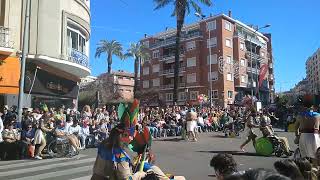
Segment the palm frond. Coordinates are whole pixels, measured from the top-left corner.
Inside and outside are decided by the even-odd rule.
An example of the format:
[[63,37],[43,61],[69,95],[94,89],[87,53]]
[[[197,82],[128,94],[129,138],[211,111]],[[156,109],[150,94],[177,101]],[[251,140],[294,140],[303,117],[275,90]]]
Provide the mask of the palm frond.
[[195,1],[191,0],[190,1],[190,3],[195,11],[200,14],[202,14],[201,8],[200,7]]
[[156,2],[156,7],[153,9],[156,10],[160,9],[164,7],[170,3],[174,1],[175,0],[154,0],[155,4]]
[[212,6],[212,4],[213,4],[211,0],[196,0],[199,2],[207,6]]

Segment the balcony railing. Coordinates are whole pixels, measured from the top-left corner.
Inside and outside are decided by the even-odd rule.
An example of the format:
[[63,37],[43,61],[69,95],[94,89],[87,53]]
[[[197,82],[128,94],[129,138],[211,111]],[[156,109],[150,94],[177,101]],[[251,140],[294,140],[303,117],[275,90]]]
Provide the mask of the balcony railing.
[[[175,54],[167,54],[169,55],[164,55],[160,57],[160,61],[166,61],[172,59],[176,58],[175,57]],[[180,58],[184,57],[184,53],[183,55],[184,51],[183,50],[180,54]]]
[[[150,45],[150,48],[156,48],[158,47],[171,45],[176,43],[176,39],[174,36],[173,38],[167,39],[166,39],[162,41],[157,42]],[[191,38],[202,37],[202,33],[200,32],[192,32],[194,33],[186,34],[182,34],[181,36],[181,40],[186,40]]]
[[261,61],[262,59],[260,55],[255,53],[251,53],[250,51],[247,51],[246,54],[245,53],[247,59],[250,60],[250,59],[252,55],[252,59],[255,60]]
[[70,55],[69,56],[69,60],[80,65],[85,66],[85,67],[90,68],[89,65],[89,60],[87,56],[83,53],[75,49],[71,49]]
[[13,48],[14,44],[12,40],[11,42],[9,38],[10,32],[9,28],[6,28],[2,26],[0,26],[0,47],[11,48]]
[[250,73],[251,73],[251,71],[253,72],[252,73],[257,74],[261,71],[258,69],[257,70],[254,68],[252,68],[252,70],[251,69],[250,67],[247,67],[247,72]]
[[[172,68],[170,69],[163,70],[159,73],[163,75],[169,74],[173,74],[174,73],[174,69]],[[185,72],[185,67],[180,67],[179,69],[179,73]]]
[[[168,84],[160,86],[163,88],[161,89],[173,89],[174,88],[174,84]],[[177,87],[182,88],[186,87],[186,83],[179,83],[179,86]]]

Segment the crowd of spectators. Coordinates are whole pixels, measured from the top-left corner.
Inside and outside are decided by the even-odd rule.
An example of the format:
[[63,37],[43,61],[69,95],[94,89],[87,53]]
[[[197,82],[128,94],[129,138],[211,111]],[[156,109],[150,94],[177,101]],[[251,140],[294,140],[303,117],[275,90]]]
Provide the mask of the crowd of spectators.
[[214,176],[219,180],[318,180],[320,177],[319,170],[319,166],[312,165],[308,159],[302,158],[293,160],[289,159],[285,159],[274,162],[274,170],[260,168],[241,171],[238,169],[238,165],[236,161],[231,154],[227,154],[221,153],[216,155],[212,158],[210,162],[210,166],[214,168],[215,174]]

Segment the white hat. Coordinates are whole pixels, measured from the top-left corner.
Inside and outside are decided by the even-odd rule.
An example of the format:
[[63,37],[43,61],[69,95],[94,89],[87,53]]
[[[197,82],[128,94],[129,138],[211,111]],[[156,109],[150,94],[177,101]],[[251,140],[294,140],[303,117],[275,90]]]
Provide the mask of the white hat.
[[4,108],[8,110],[9,108],[9,106],[8,105],[4,105]]

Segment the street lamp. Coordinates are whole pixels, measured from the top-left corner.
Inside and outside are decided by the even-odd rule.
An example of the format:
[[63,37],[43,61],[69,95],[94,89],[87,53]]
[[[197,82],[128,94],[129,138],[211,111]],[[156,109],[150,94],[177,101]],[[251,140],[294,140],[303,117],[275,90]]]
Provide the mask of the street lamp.
[[[253,103],[253,94],[254,96],[253,90],[254,92],[253,87],[254,89],[253,82],[254,84],[253,75],[253,65],[252,52],[253,54],[252,49],[252,36],[250,36],[250,54],[251,70],[251,91],[252,105]],[[253,34],[255,38],[257,32],[262,29],[267,28],[271,26],[270,24],[267,24],[264,26],[256,29]],[[255,68],[257,74],[256,83],[256,87],[258,84],[258,77],[257,62]],[[259,95],[259,89],[257,90],[258,92]],[[257,88],[259,88],[258,86]]]
[[[208,36],[209,40],[208,42],[209,54],[209,78],[208,76],[209,80],[209,84],[210,88],[209,88],[210,90],[209,95],[210,107],[212,107],[213,106],[212,101],[212,71],[211,50],[212,46],[211,48],[211,30],[210,28],[206,28],[208,29],[209,37]],[[199,18],[203,19],[203,18],[207,16],[204,15],[196,12],[195,15]],[[208,23],[206,23],[206,27],[208,27]]]

